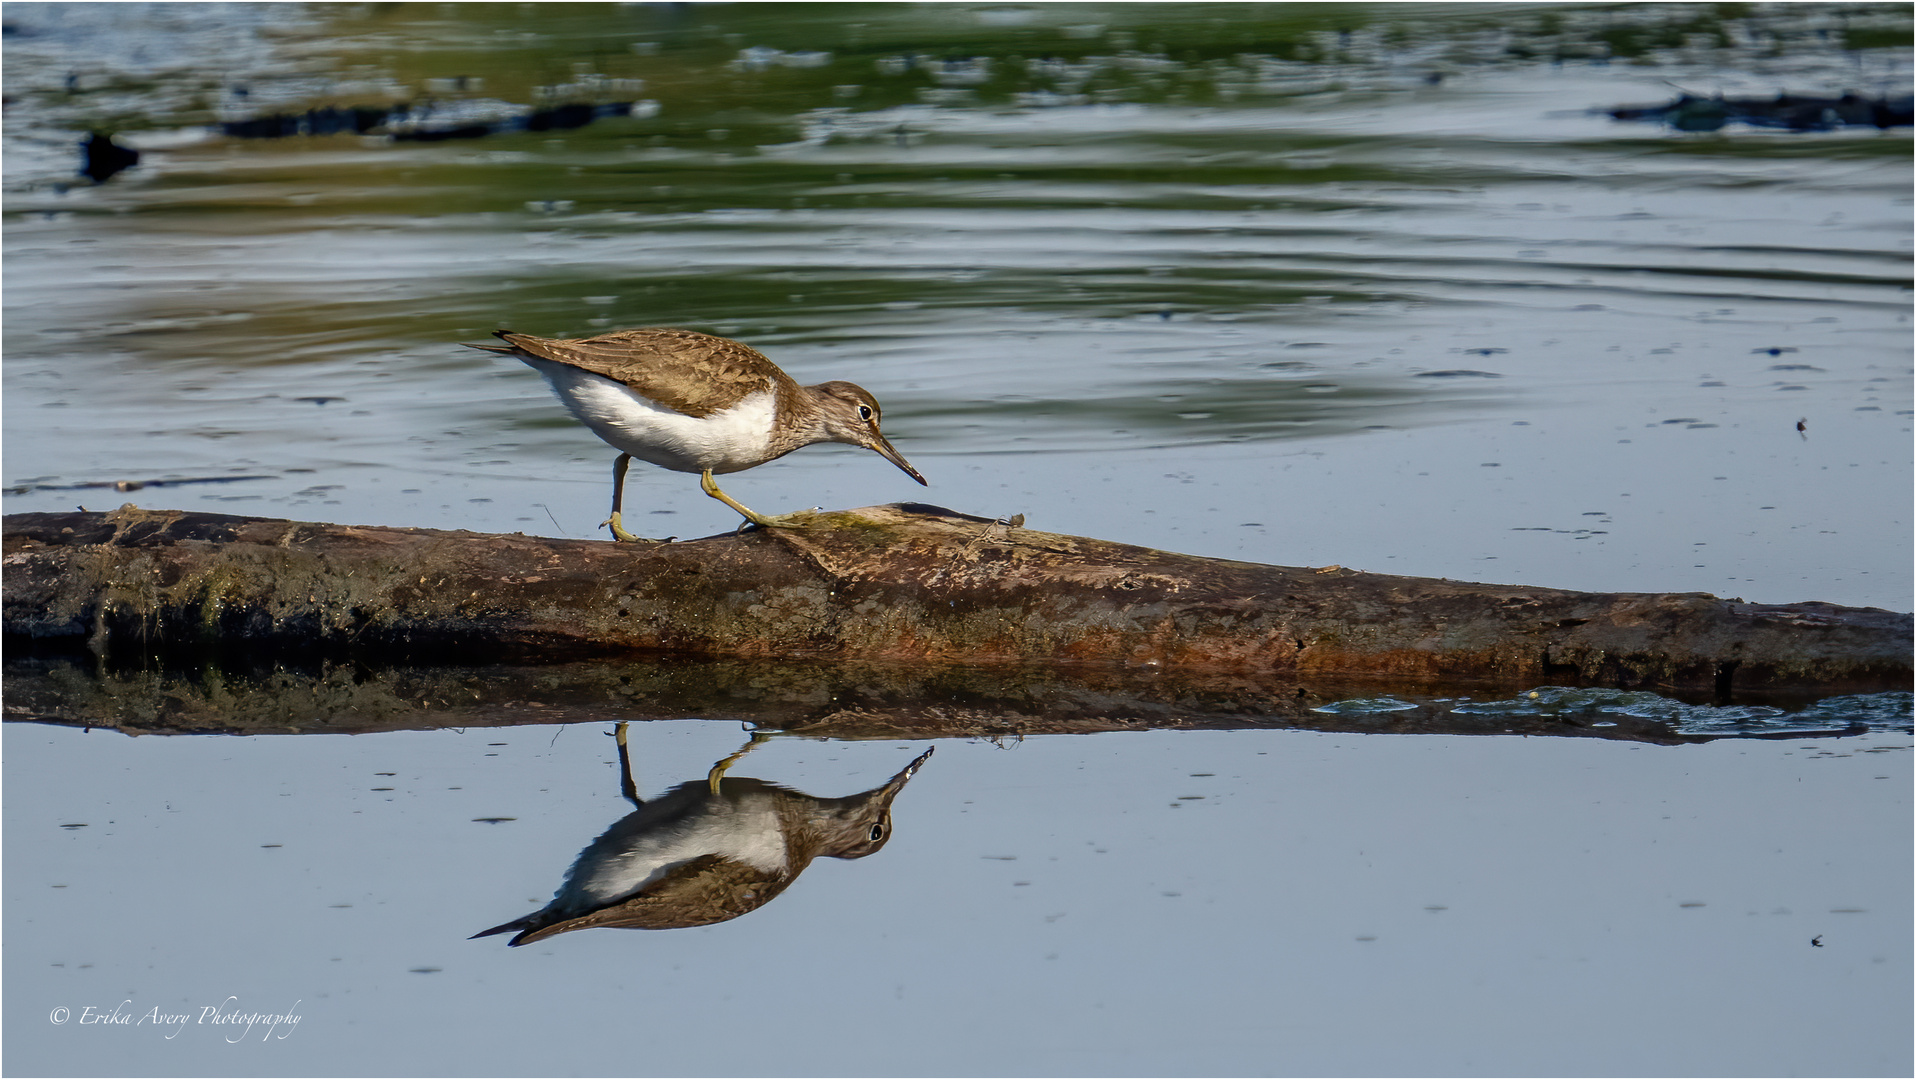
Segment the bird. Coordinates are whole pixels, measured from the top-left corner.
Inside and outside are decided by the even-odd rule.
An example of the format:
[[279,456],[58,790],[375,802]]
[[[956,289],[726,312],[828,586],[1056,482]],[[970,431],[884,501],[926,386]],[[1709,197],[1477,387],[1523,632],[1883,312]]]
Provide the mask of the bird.
[[756,349],[729,339],[682,329],[628,329],[584,339],[547,339],[504,329],[493,332],[505,345],[467,343],[467,347],[512,356],[540,372],[573,416],[621,454],[615,459],[612,511],[605,523],[616,541],[647,542],[624,529],[621,514],[624,479],[632,457],[679,472],[700,473],[702,490],[760,528],[803,526],[793,515],[767,517],[745,507],[718,488],[713,476],[746,470],[816,442],[841,442],[873,450],[924,486],[928,482],[881,434],[879,403],[866,389],[841,380],[803,387]]
[[757,779],[724,777],[725,769],[765,737],[757,734],[745,748],[714,766],[707,778],[684,783],[649,801],[640,798],[631,777],[624,722],[617,726],[623,793],[638,809],[611,826],[579,855],[552,901],[538,911],[473,935],[473,939],[512,932],[508,946],[521,946],[564,932],[595,927],[670,929],[709,925],[737,918],[776,898],[818,855],[855,860],[879,851],[891,837],[891,802],[933,753],[929,748],[880,787],[844,798],[819,798]]

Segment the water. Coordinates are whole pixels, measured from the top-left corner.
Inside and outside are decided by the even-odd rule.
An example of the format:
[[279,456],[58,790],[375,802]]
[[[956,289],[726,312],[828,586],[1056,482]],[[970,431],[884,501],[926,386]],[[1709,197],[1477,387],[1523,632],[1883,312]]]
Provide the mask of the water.
[[[1676,132],[1591,111],[1694,93],[1909,93],[1906,6],[1472,8],[1173,5],[635,5],[566,7],[6,4],[4,461],[6,511],[155,506],[334,521],[591,536],[605,515],[611,457],[524,367],[456,346],[503,326],[548,337],[671,324],[748,340],[803,381],[856,380],[884,402],[887,432],[932,488],[850,448],[812,448],[730,480],[727,491],[762,512],[919,499],[1031,526],[1213,556],[1540,585],[1910,608],[1909,130]],[[6,731],[9,1072],[1310,1073],[1908,1073],[1908,737],[1880,702],[1824,705],[1801,729],[1867,735],[1695,745],[1307,732],[1166,732],[944,744],[899,802],[900,836],[872,859],[815,866],[776,905],[700,932],[583,931],[518,951],[463,936],[542,904],[573,854],[621,812],[596,725],[284,739],[140,739],[14,724]],[[428,97],[443,115],[491,117],[565,101],[636,101],[632,114],[566,130],[417,143],[342,135],[241,141],[207,133],[222,119]],[[55,1006],[215,1004],[232,994],[248,1007],[309,1009],[291,1036],[230,1044],[201,1024],[168,1039],[51,1024]],[[742,772],[830,796],[882,781],[922,746],[774,740]],[[688,477],[642,468],[629,481],[626,521],[644,535],[707,535],[734,524]],[[657,793],[737,748],[729,724],[658,724],[676,773],[639,772]],[[77,140],[98,127],[143,152],[140,164],[98,186],[78,177]],[[1744,735],[1773,716],[1687,717],[1696,735]]]
[[[889,846],[855,863],[822,859],[776,900],[739,919],[692,931],[582,930],[516,949],[469,935],[543,906],[580,850],[627,811],[603,725],[277,738],[165,739],[12,724],[7,732],[8,1071],[63,1074],[1239,1075],[1891,1074],[1909,1045],[1908,737],[1663,747],[1590,740],[1379,736],[1291,731],[1155,732],[944,742],[899,798]],[[732,768],[820,796],[876,786],[922,751],[923,743],[772,740]],[[633,727],[638,788],[648,797],[698,777],[744,740],[730,724],[663,722]],[[52,1024],[53,1008],[192,1013],[183,1029]],[[241,1038],[197,1018],[219,1007],[299,1014],[299,1024]]]
[[[232,70],[109,75],[92,59],[121,28],[17,4],[8,78],[25,99],[9,147],[7,476],[12,510],[118,505],[119,498],[72,484],[245,475],[268,478],[167,491],[167,505],[333,520],[592,535],[605,512],[609,453],[565,416],[531,370],[455,347],[500,325],[553,336],[665,322],[749,339],[806,381],[845,377],[877,391],[898,444],[931,478],[933,501],[991,516],[1024,511],[1033,526],[1220,556],[1606,590],[1685,591],[1908,608],[1908,133],[1682,135],[1590,114],[1592,106],[1664,99],[1671,83],[1739,92],[1777,83],[1892,88],[1908,82],[1901,51],[1832,49],[1823,35],[1901,16],[1804,10],[1724,32],[1780,41],[1781,57],[1688,46],[1689,9],[1430,20],[1394,11],[1357,28],[1279,9],[1260,23],[1153,8],[919,13],[791,9],[571,12],[528,30],[505,12],[462,8],[453,20],[405,6],[359,20],[247,8],[257,48],[223,48]],[[536,88],[637,79],[660,112],[564,132],[420,145],[343,138],[238,141],[206,137],[195,123],[460,75],[484,77],[474,96],[532,103]],[[734,480],[747,506],[863,505],[918,495],[910,481],[854,450],[814,449]],[[106,185],[73,187],[70,134],[108,120],[161,149]],[[642,471],[632,499],[666,533],[701,535],[731,524],[686,478]],[[1629,63],[1540,65],[1523,56],[1643,23],[1679,44]],[[188,45],[230,28],[217,11],[147,16]],[[756,47],[831,53],[825,66],[766,66],[740,58]],[[986,83],[967,82],[953,55],[990,59]],[[430,61],[393,48],[411,35],[435,41]]]

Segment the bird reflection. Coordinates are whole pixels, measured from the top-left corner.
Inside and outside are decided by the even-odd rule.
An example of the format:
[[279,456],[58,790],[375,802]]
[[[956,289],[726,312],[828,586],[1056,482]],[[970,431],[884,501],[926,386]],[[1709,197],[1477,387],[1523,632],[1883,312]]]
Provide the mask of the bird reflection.
[[623,795],[639,808],[613,825],[580,854],[551,903],[539,911],[478,933],[475,938],[514,932],[509,946],[523,945],[561,933],[592,927],[667,929],[707,925],[739,917],[778,896],[816,856],[857,859],[881,849],[891,835],[891,802],[932,753],[929,749],[884,784],[863,793],[840,798],[818,798],[757,779],[726,777],[725,770],[767,737],[758,733],[738,752],[715,764],[705,780],[683,783],[651,801],[641,800],[631,774],[625,722],[616,726]]

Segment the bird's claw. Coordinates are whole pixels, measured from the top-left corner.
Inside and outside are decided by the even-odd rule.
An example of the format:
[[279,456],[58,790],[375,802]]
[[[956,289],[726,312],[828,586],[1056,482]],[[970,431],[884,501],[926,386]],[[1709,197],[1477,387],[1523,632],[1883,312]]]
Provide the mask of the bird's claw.
[[619,515],[616,511],[605,521],[600,524],[600,528],[609,528],[615,541],[631,543],[657,543],[668,542],[676,537],[668,538],[663,541],[640,537],[633,534],[623,528]]
[[746,527],[798,529],[813,527],[815,523],[809,520],[816,511],[799,511],[776,516],[768,516],[754,513],[746,516],[745,522],[738,528],[742,532]]

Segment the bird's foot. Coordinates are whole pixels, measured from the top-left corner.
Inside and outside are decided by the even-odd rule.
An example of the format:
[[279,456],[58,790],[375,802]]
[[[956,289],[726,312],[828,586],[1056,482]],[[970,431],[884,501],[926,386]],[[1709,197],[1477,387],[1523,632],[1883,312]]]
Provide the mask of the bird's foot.
[[750,519],[740,524],[738,531],[743,532],[749,529],[798,529],[810,527],[810,522],[795,520],[799,515],[783,515],[779,516],[763,516]]
[[740,526],[741,531],[748,525],[760,528],[782,528],[791,529],[812,527],[816,522],[817,508],[773,516],[749,512],[744,513],[746,524]]
[[752,749],[770,739],[770,733],[754,730],[748,742],[736,752],[716,763],[708,773],[708,783],[711,794],[716,796],[721,794],[721,782],[730,766],[734,764]]
[[615,511],[607,520],[601,523],[600,527],[609,528],[615,541],[633,543],[665,543],[676,538],[672,537],[661,539],[643,538],[635,535],[622,528],[621,515]]

